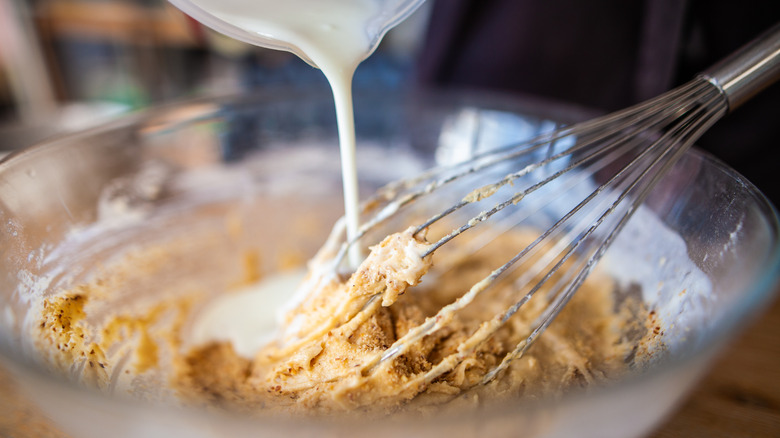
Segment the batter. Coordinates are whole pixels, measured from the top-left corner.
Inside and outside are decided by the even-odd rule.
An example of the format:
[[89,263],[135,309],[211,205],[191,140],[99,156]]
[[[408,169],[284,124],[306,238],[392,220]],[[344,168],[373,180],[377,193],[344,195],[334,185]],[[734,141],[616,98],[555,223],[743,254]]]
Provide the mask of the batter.
[[[306,298],[292,301],[272,342],[247,348],[224,337],[198,344],[187,338],[194,324],[229,294],[209,294],[189,281],[164,284],[159,278],[182,278],[178,270],[193,253],[210,255],[197,270],[246,266],[232,281],[236,288],[254,284],[270,273],[257,272],[256,261],[265,256],[255,253],[235,254],[222,249],[223,239],[192,234],[182,239],[130,252],[89,281],[44,300],[31,330],[42,359],[53,369],[103,391],[152,401],[173,402],[260,415],[276,412],[311,415],[385,415],[401,411],[425,412],[451,407],[474,406],[506,399],[554,397],[568,390],[615,379],[628,371],[627,358],[641,354],[642,337],[651,336],[656,323],[641,306],[623,296],[618,307],[611,280],[595,271],[556,320],[527,353],[487,385],[479,385],[486,372],[496,366],[529,332],[529,323],[547,303],[543,289],[489,339],[431,379],[424,378],[462,345],[476,330],[528,290],[528,285],[515,285],[523,270],[511,273],[443,324],[443,329],[408,345],[409,349],[395,359],[377,361],[399,339],[460,296],[532,239],[536,234],[513,230],[494,242],[498,244],[459,258],[460,246],[469,244],[464,234],[429,256],[422,257],[429,245],[422,236],[413,237],[409,230],[390,235],[374,247],[356,272],[347,278],[328,269],[335,251],[327,245],[310,264],[310,271],[304,283]],[[154,292],[147,304],[122,305],[123,297],[140,287]],[[273,308],[256,314],[273,327]],[[281,282],[289,289],[295,283]]]
[[[238,354],[229,342],[213,342],[188,353],[174,384],[184,399],[247,412],[281,411],[306,414],[365,413],[387,414],[401,410],[430,410],[433,406],[471,404],[508,397],[542,397],[616,377],[626,371],[625,359],[633,350],[623,336],[632,317],[629,305],[623,307],[625,314],[615,314],[612,283],[604,276],[592,275],[560,317],[524,358],[513,362],[508,370],[486,386],[478,384],[529,332],[529,324],[545,305],[544,290],[493,336],[432,380],[422,377],[456,351],[480,326],[519,298],[526,289],[506,280],[444,323],[444,328],[412,344],[405,353],[391,360],[377,361],[395,342],[477,283],[485,273],[498,266],[533,239],[530,234],[518,232],[505,236],[501,250],[491,249],[462,260],[441,273],[434,268],[432,255],[422,257],[429,244],[409,231],[390,235],[377,245],[355,273],[345,280],[316,267],[309,273],[307,298],[285,315],[283,329],[277,339],[250,358]],[[333,254],[319,254],[319,263],[324,263]]]

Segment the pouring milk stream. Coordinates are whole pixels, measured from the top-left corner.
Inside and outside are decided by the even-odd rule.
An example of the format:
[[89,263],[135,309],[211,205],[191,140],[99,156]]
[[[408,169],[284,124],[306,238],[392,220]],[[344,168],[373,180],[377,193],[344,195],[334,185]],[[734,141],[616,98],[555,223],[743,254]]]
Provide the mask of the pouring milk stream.
[[[256,45],[293,52],[309,63],[321,69],[331,86],[335,103],[340,144],[347,238],[351,240],[359,233],[359,201],[355,152],[355,135],[352,96],[352,79],[357,66],[373,52],[386,32],[413,12],[424,0],[169,0],[175,5],[205,25],[234,38]],[[361,262],[359,244],[350,247],[349,262],[353,269]]]

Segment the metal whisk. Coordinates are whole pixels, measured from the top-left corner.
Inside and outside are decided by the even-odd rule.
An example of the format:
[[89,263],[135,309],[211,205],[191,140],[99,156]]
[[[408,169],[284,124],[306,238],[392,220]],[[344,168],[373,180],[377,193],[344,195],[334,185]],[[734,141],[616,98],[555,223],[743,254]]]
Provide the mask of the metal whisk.
[[[503,312],[483,324],[452,354],[413,378],[407,385],[424,385],[451,370],[494,333],[544,286],[550,301],[532,324],[528,335],[493,368],[484,375],[483,383],[489,382],[515,359],[522,356],[565,306],[634,212],[639,208],[651,190],[677,160],[712,124],[780,77],[780,28],[779,24],[741,50],[687,84],[641,104],[594,120],[558,129],[528,141],[480,154],[464,162],[434,169],[416,177],[388,185],[365,204],[367,210],[378,211],[363,227],[360,237],[421,199],[444,188],[475,178],[483,182],[477,190],[467,188],[461,199],[417,227],[414,234],[422,233],[456,211],[469,209],[489,198],[505,197],[431,244],[426,256],[438,250],[458,236],[492,217],[504,215],[510,221],[517,221],[516,215],[533,215],[540,207],[522,205],[536,193],[536,205],[557,194],[589,188],[582,196],[567,196],[574,199],[533,242],[422,324],[410,330],[388,349],[362,365],[363,374],[369,373],[381,363],[398,357],[423,338],[445,327],[454,315],[486,290],[511,268],[535,255],[528,271],[524,271],[517,282],[528,281],[527,292]],[[525,207],[508,215],[515,203]],[[342,246],[341,257],[354,241]],[[583,184],[586,179],[597,183]]]

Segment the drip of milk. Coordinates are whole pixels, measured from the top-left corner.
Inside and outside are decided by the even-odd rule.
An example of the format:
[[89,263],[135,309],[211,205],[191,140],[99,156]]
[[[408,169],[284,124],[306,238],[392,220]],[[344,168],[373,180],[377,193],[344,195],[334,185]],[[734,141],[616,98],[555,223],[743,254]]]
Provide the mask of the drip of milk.
[[[359,202],[355,149],[355,136],[352,97],[352,78],[359,63],[369,55],[378,36],[368,30],[377,27],[371,25],[383,11],[381,1],[373,0],[190,0],[193,4],[229,24],[248,32],[293,46],[303,53],[309,61],[321,69],[331,86],[335,102],[342,162],[342,170],[347,238],[351,240],[357,236],[359,225]],[[353,269],[361,262],[360,246],[355,244],[350,248],[349,262]]]

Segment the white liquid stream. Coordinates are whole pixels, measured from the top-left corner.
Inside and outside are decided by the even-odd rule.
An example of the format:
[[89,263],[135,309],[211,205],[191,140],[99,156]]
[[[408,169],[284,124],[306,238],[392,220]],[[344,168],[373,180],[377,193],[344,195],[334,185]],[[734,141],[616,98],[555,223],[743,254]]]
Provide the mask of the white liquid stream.
[[[370,33],[371,24],[382,11],[382,1],[375,0],[191,0],[198,6],[227,23],[252,33],[297,47],[324,73],[332,89],[336,109],[342,164],[342,170],[347,237],[352,240],[357,234],[359,226],[358,189],[355,149],[355,135],[352,96],[352,79],[358,64],[369,55],[377,35]],[[361,256],[359,246],[353,244],[349,256],[349,261],[353,268],[359,264]]]
[[[381,12],[382,0],[191,0],[194,4],[233,26],[271,39],[288,43],[298,48],[324,73],[332,89],[336,109],[341,157],[347,238],[351,240],[357,236],[359,227],[359,199],[355,150],[356,146],[352,97],[352,79],[358,64],[369,55],[377,35],[370,33],[370,24]],[[266,310],[274,303],[281,304],[303,277],[299,274],[291,276],[283,275],[271,278],[253,288],[225,296],[214,302],[197,319],[193,328],[193,343],[200,344],[215,340],[230,340],[239,354],[250,357],[269,340],[275,326],[274,319]],[[362,258],[359,245],[352,245],[348,258],[351,266],[356,269]]]

